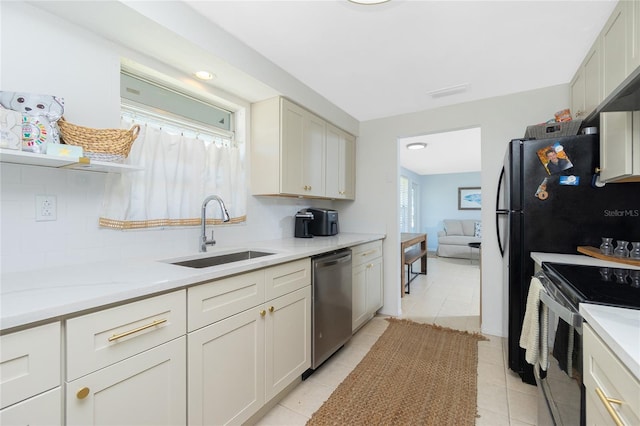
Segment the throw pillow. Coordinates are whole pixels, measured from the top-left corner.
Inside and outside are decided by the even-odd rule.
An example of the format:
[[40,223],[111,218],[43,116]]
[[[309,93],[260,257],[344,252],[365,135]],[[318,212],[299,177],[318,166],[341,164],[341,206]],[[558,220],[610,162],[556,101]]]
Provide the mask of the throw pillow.
[[474,237],[478,238],[482,238],[482,229],[481,222],[475,222],[474,233]]

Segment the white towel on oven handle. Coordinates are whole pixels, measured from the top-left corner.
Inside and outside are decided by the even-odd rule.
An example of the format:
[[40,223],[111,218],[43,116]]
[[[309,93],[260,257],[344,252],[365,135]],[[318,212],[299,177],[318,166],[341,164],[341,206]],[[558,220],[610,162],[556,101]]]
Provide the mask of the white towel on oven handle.
[[525,349],[525,360],[532,365],[539,364],[542,370],[546,371],[547,367],[548,341],[547,335],[548,323],[548,311],[546,305],[542,304],[542,309],[540,306],[540,292],[545,291],[541,282],[537,277],[532,277],[527,298],[527,302],[519,344],[521,348]]

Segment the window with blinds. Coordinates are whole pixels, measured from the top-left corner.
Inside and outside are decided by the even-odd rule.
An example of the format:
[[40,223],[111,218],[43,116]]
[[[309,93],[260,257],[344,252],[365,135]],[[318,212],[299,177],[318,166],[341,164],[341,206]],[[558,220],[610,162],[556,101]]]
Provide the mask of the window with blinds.
[[404,176],[400,176],[400,232],[409,232],[410,215],[409,204],[409,179]]

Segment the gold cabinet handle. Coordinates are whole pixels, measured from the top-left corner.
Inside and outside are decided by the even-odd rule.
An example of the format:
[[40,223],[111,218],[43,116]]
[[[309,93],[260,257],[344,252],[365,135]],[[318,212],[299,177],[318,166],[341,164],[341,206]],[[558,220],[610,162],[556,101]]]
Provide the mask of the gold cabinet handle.
[[270,313],[273,313],[275,310],[274,306],[270,306],[268,310],[269,310]]
[[368,251],[361,254],[361,256],[365,257],[366,256],[370,255],[376,252],[376,250],[374,249],[369,251]]
[[369,263],[371,264],[367,264],[366,267],[366,268],[370,268],[373,267],[373,264]]
[[259,313],[261,317],[262,316],[264,317],[266,315],[266,311],[265,310],[261,310]]
[[135,329],[124,332],[119,334],[115,334],[108,338],[109,342],[137,333],[146,329],[151,328],[164,323],[167,322],[167,319],[163,319],[159,320],[155,320],[151,323],[142,326]]
[[618,414],[614,409],[611,404],[617,404],[619,405],[624,404],[624,401],[612,398],[606,396],[601,389],[596,387],[595,389],[596,393],[601,401],[604,405],[607,411],[617,426],[624,426],[624,425]]
[[82,399],[86,398],[89,394],[90,393],[90,389],[88,387],[84,387],[78,391],[76,395],[77,397],[77,399]]

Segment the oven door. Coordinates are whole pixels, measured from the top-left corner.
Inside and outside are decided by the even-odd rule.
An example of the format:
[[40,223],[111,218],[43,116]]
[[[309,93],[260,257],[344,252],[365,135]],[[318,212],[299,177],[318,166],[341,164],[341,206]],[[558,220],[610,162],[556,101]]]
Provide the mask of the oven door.
[[[546,347],[541,337],[541,346],[540,351],[548,351],[546,367],[540,365],[535,369],[536,380],[543,400],[539,401],[539,410],[546,406],[546,413],[539,413],[539,425],[547,424],[568,426],[579,425],[585,425],[585,395],[582,377],[582,316],[561,295],[547,278],[543,282],[548,291],[540,291],[540,302],[548,308],[548,317],[546,331],[541,330],[541,336],[546,336]],[[541,317],[541,328],[545,324]]]

